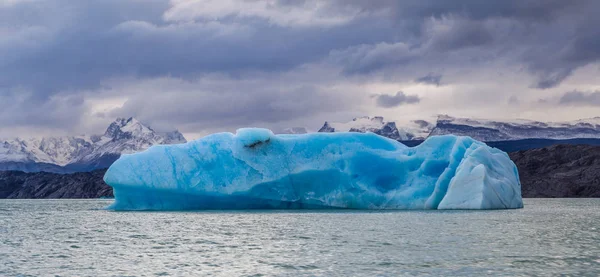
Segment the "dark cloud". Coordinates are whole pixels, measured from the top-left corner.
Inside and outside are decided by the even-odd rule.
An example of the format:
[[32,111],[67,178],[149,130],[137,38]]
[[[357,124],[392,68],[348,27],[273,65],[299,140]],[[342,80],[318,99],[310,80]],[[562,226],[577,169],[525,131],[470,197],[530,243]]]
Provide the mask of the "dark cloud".
[[[600,60],[600,32],[596,26],[600,25],[600,20],[595,14],[600,8],[600,1],[589,0],[577,1],[546,1],[540,0],[518,1],[480,1],[474,0],[452,1],[388,1],[349,1],[365,10],[387,11],[403,29],[405,34],[417,35],[416,39],[404,41],[414,55],[410,61],[445,67],[468,63],[474,67],[483,66],[491,60],[508,59],[516,64],[525,66],[537,79],[532,87],[546,89],[558,86],[578,68]],[[373,62],[363,71],[357,70],[352,63],[347,72],[369,72],[390,68],[388,60],[394,60],[394,54],[384,56],[378,52],[381,65]],[[455,56],[460,58],[452,59],[444,52],[459,51]],[[399,63],[400,68],[407,63]]]
[[494,35],[491,31],[487,29],[485,25],[480,22],[461,19],[452,19],[447,22],[441,22],[441,26],[434,26],[428,35],[430,36],[429,41],[427,42],[432,51],[439,51],[441,52],[467,48],[472,47],[482,47],[493,43],[494,39]]
[[589,92],[575,91],[571,91],[563,94],[559,99],[558,103],[562,105],[572,105],[593,106],[600,106],[600,91]]
[[[295,29],[274,25],[261,20],[184,21],[165,21],[162,16],[169,8],[169,1],[150,1],[142,10],[136,1],[106,1],[93,0],[60,2],[50,1],[25,2],[0,9],[0,19],[4,15],[10,18],[5,24],[9,27],[23,25],[28,27],[15,28],[0,46],[5,46],[0,64],[0,87],[29,86],[39,95],[55,94],[59,91],[98,88],[105,79],[127,76],[146,78],[169,76],[185,78],[196,78],[199,74],[222,72],[233,76],[250,71],[276,72],[288,70],[302,64],[313,62],[328,54],[330,50],[360,43],[371,43],[384,40],[386,34],[365,32],[375,24],[354,26],[361,36],[357,37],[344,32],[353,24],[321,30],[311,28]],[[20,17],[14,14],[28,15]]]
[[[169,1],[145,1],[143,10],[136,1],[85,1],[26,1],[0,8],[0,24],[11,27],[12,31],[0,44],[4,53],[0,67],[0,87],[29,86],[46,94],[62,90],[98,87],[107,78],[126,75],[142,77],[173,76],[186,78],[209,72],[224,72],[234,74],[250,70],[269,71],[288,70],[305,63],[317,61],[331,52],[345,55],[336,60],[348,59],[345,69],[346,73],[359,74],[415,62],[428,63],[430,58],[447,51],[484,47],[487,54],[501,55],[495,44],[515,44],[514,49],[522,46],[533,51],[545,50],[523,61],[541,78],[535,87],[544,88],[556,86],[576,68],[600,58],[597,25],[587,24],[594,17],[590,10],[600,7],[597,1],[495,1],[484,3],[477,1],[372,1],[344,1],[328,3],[321,13],[345,10],[354,5],[361,10],[356,19],[344,24],[323,29],[318,27],[295,28],[274,25],[267,20],[233,18],[216,21],[165,21],[164,14],[170,7]],[[529,26],[529,32],[543,34],[535,37],[536,44],[520,41],[519,26]],[[554,27],[546,23],[559,21],[565,29],[568,40],[544,29]],[[553,62],[548,62],[547,54],[556,53],[555,49],[544,49],[539,47],[551,43],[563,50]],[[291,5],[310,6],[306,1],[281,1],[277,4],[283,9]],[[370,17],[370,12],[386,11],[391,17]],[[495,20],[511,21],[507,26],[496,26]],[[463,53],[466,60],[473,59],[473,53]],[[501,43],[495,43],[500,39],[508,40]]]
[[[26,119],[29,126],[48,126],[52,111],[51,100],[71,94],[92,93],[96,90],[106,88],[105,83],[115,78],[146,79],[169,76],[189,80],[194,80],[206,74],[222,73],[235,78],[255,72],[264,72],[275,75],[292,69],[303,64],[314,62],[328,54],[330,50],[362,43],[375,43],[385,39],[386,33],[366,32],[372,28],[386,30],[385,26],[376,26],[380,23],[353,23],[340,27],[333,27],[321,30],[316,27],[293,29],[275,25],[259,20],[250,20],[238,22],[229,20],[179,22],[165,21],[163,16],[170,6],[169,1],[149,1],[141,7],[137,1],[125,0],[92,0],[88,1],[27,1],[5,6],[0,5],[0,27],[5,27],[8,33],[0,37],[0,95],[12,90],[23,88],[28,91],[27,102],[8,101],[14,108],[15,116]],[[71,109],[69,118],[80,118],[85,109]],[[56,119],[54,125],[71,126],[73,122]],[[353,28],[362,35],[357,37],[346,32],[347,28]],[[39,108],[33,112],[29,105]],[[41,109],[48,106],[47,112]]]
[[430,73],[422,77],[415,79],[415,82],[420,83],[433,85],[438,86],[440,86],[441,82],[442,76],[441,74],[436,74]]
[[405,95],[403,91],[398,91],[395,95],[391,95],[383,94],[373,96],[376,100],[377,106],[385,108],[391,108],[406,104],[414,104],[420,102],[420,98],[415,95]]
[[210,76],[193,81],[171,78],[161,78],[130,85],[126,84],[118,90],[134,91],[122,107],[107,112],[105,116],[109,118],[128,116],[134,116],[154,126],[171,125],[176,121],[182,131],[191,132],[201,130],[230,131],[240,127],[256,127],[279,126],[283,122],[320,115],[324,112],[337,113],[355,107],[360,98],[345,98],[347,91],[334,88],[326,84],[321,83],[313,85],[295,84],[290,81],[297,77],[281,75],[277,81],[259,77],[251,79]]
[[382,69],[395,67],[409,64],[420,54],[411,50],[409,46],[403,43],[390,44],[388,43],[380,43],[375,45],[363,45],[355,46],[339,51],[333,51],[329,58],[335,63],[342,66],[344,73],[351,75],[356,74],[368,74]]
[[[537,84],[537,87],[543,89],[554,87],[558,85],[572,74],[577,69],[586,65],[600,61],[600,30],[595,26],[600,26],[600,18],[594,16],[587,17],[588,11],[582,15],[581,21],[574,25],[575,31],[569,33],[570,37],[566,38],[564,42],[557,42],[556,44],[561,47],[553,52],[547,51],[543,47],[539,53],[532,56],[536,58],[532,65],[533,71],[538,72],[541,76],[540,80]],[[596,2],[597,6],[591,9],[600,9],[600,2]]]
[[23,127],[33,127],[58,128],[71,131],[80,123],[81,117],[80,115],[84,113],[86,108],[83,95],[55,95],[47,99],[39,99],[34,94],[29,91],[20,89],[0,92],[0,122],[2,128]]
[[554,70],[547,70],[550,72],[545,72],[541,74],[539,81],[535,84],[534,88],[545,89],[552,88],[558,85],[568,77],[572,74],[573,69],[565,68],[566,69]]
[[[222,97],[228,96],[233,104],[241,92],[228,88],[225,93],[218,88],[188,87],[183,91],[170,91],[173,99],[191,97],[189,93],[203,89],[203,109],[238,124],[292,117],[331,110],[331,106],[294,98],[293,91],[321,99],[345,96],[331,93],[317,81],[296,80],[291,90],[275,82],[283,74],[309,66],[343,73],[325,82],[342,78],[355,78],[365,82],[373,80],[411,81],[439,85],[442,75],[448,80],[447,70],[460,67],[467,73],[494,65],[523,68],[530,74],[532,87],[546,89],[558,86],[580,68],[600,61],[600,18],[596,14],[600,7],[600,1],[524,0],[490,1],[468,0],[450,1],[418,0],[396,1],[337,0],[318,5],[315,0],[279,0],[261,13],[250,14],[246,11],[233,11],[214,16],[197,16],[191,10],[207,11],[205,2],[181,8],[183,15],[172,11],[179,1],[149,0],[142,5],[136,0],[108,0],[62,1],[39,0],[35,1],[16,1],[0,5],[0,93],[1,123],[37,126],[70,126],[89,110],[85,100],[110,90],[130,99],[120,112],[146,114],[148,118],[166,117],[178,122],[195,116],[194,120],[214,120],[202,113],[186,113],[180,107],[189,104],[176,101],[165,101],[164,113],[144,111],[144,104],[157,105],[141,93],[115,90],[110,85],[116,79],[126,79],[133,83],[162,78],[171,78],[194,84],[200,79],[216,73],[228,77],[223,80],[248,80],[268,73],[272,81],[259,81],[268,89],[255,88],[245,93],[256,95],[248,100],[248,106],[229,104]],[[417,103],[419,99],[399,93],[394,96],[382,95],[376,99],[379,107],[391,107],[404,103]],[[258,108],[259,102],[278,103],[275,107]],[[278,106],[286,99],[295,99],[299,104]],[[285,14],[298,6],[302,12]],[[422,75],[434,69],[438,74]],[[212,0],[211,5],[227,4]],[[186,98],[192,103],[200,98]],[[250,1],[243,5],[262,4]],[[325,77],[307,74],[315,79]],[[342,108],[353,109],[350,104]]]

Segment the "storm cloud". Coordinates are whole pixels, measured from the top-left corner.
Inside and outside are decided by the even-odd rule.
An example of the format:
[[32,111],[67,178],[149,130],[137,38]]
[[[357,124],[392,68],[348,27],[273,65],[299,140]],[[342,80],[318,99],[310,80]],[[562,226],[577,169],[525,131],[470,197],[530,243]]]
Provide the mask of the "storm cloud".
[[[579,72],[596,68],[600,59],[599,1],[530,0],[526,1],[432,1],[286,0],[251,1],[233,0],[92,0],[86,1],[15,0],[0,3],[0,113],[1,135],[33,132],[42,128],[57,132],[89,132],[117,116],[133,116],[158,125],[171,124],[189,133],[223,130],[249,125],[275,127],[296,124],[316,126],[335,117],[379,114],[377,110],[411,103],[415,110],[406,109],[406,113],[436,114],[442,108],[447,112],[459,111],[481,99],[504,93],[518,94],[525,113],[528,93],[534,104],[538,92],[588,91],[599,82]],[[415,83],[436,85],[419,92],[406,89]],[[509,76],[519,76],[512,88],[520,91],[504,91]],[[567,100],[556,102],[559,109],[580,96],[564,94]],[[399,92],[393,95],[379,95],[375,101],[365,101],[381,90]],[[568,83],[572,78],[585,79],[581,88]],[[436,94],[432,89],[454,91]],[[439,86],[443,75],[445,86]],[[583,98],[595,95],[583,93]]]

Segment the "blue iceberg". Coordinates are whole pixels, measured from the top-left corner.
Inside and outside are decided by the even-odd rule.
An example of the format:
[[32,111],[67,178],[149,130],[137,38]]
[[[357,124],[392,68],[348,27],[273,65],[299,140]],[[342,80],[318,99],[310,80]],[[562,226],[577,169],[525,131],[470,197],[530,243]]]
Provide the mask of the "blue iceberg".
[[154,146],[143,152],[122,156],[107,170],[104,180],[114,189],[115,201],[109,208],[116,210],[186,210],[209,209],[293,209],[308,208],[393,209],[505,209],[522,207],[521,187],[516,167],[506,153],[470,138],[449,135],[431,137],[417,147],[408,147],[396,141],[371,133],[321,133],[294,135],[275,135],[268,129],[248,128],[238,130],[236,134],[218,133],[183,144]]

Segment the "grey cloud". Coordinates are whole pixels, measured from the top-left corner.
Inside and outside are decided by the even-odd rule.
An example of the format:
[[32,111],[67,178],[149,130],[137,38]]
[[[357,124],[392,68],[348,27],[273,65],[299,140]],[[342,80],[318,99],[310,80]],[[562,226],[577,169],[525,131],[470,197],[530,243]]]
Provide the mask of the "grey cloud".
[[[544,53],[537,54],[523,60],[540,79],[536,87],[545,88],[555,86],[569,76],[569,71],[598,59],[597,35],[594,27],[583,28],[593,15],[588,12],[598,6],[597,1],[498,1],[483,3],[476,1],[341,1],[328,3],[326,10],[333,12],[353,5],[363,11],[360,16],[344,25],[324,29],[314,28],[292,29],[274,25],[265,20],[232,18],[216,21],[164,22],[163,13],[169,9],[169,1],[146,1],[142,10],[136,1],[43,1],[25,2],[0,9],[0,24],[7,26],[30,26],[15,31],[0,47],[5,55],[0,54],[0,87],[29,86],[40,93],[51,94],[57,91],[99,87],[104,79],[125,75],[142,77],[173,76],[188,78],[209,72],[223,72],[234,75],[249,71],[273,71],[290,70],[302,64],[318,61],[330,53],[338,60],[349,60],[342,65],[347,74],[367,74],[412,63],[428,64],[433,57],[442,57],[444,51],[478,48],[487,55],[478,59],[479,52],[461,52],[467,61],[506,55],[508,49],[498,49],[497,43]],[[529,26],[530,32],[544,34],[534,38],[537,43],[520,42],[521,36],[510,32],[517,26]],[[556,49],[539,50],[537,46],[553,44],[568,50],[554,62],[546,62],[548,53],[557,53]],[[546,22],[555,22],[563,19],[566,28],[561,32],[549,32]],[[512,21],[513,25],[492,28],[485,23],[494,20]],[[275,6],[306,5],[305,1],[281,1]],[[443,28],[430,29],[432,18],[449,24]],[[552,39],[558,33],[565,33],[564,37],[575,35],[573,43],[560,38]],[[569,35],[570,26],[578,28],[578,33]],[[390,17],[380,16],[380,11],[387,11]],[[451,66],[454,61],[439,60]],[[530,24],[529,20],[544,24]],[[561,41],[569,42],[567,46],[562,45]]]
[[517,96],[513,95],[511,95],[508,99],[508,104],[514,105],[518,105],[520,102],[519,98]]
[[438,86],[440,86],[441,82],[442,76],[441,74],[436,74],[430,73],[422,77],[420,77],[416,79],[415,80],[416,83],[428,84]]
[[390,44],[388,43],[381,43],[374,45],[363,45],[352,47],[339,51],[333,51],[330,55],[330,59],[337,64],[342,65],[346,74],[366,74],[389,67],[393,67],[408,64],[416,58],[420,54],[412,50],[411,50],[409,46],[403,43]]
[[486,28],[484,24],[480,22],[462,19],[458,18],[459,19],[445,20],[450,22],[444,27],[431,30],[425,35],[430,37],[427,46],[433,51],[450,51],[458,49],[462,49],[472,47],[478,47],[491,44],[494,40],[494,35]]
[[551,101],[547,99],[543,98],[542,99],[538,99],[536,102],[538,103],[536,104],[541,104],[545,105],[550,103]]
[[391,108],[399,106],[405,104],[412,104],[420,102],[420,98],[415,95],[405,95],[403,91],[399,91],[394,95],[389,95],[385,94],[377,95],[372,96],[376,99],[376,104],[380,107],[387,108]]
[[[554,87],[570,76],[577,68],[600,61],[600,31],[596,26],[600,25],[600,19],[594,16],[589,18],[584,16],[585,19],[577,25],[577,31],[572,34],[573,37],[566,40],[566,44],[560,44],[563,48],[558,50],[554,53],[542,52],[541,55],[536,55],[540,61],[535,64],[534,71],[540,72],[541,78],[536,87],[544,89]],[[595,9],[600,9],[600,2],[596,2],[599,3]]]
[[558,101],[559,104],[564,105],[575,105],[600,106],[600,91],[589,92],[575,91],[571,91],[563,94]]
[[[475,0],[455,1],[394,1],[350,1],[351,5],[356,5],[366,10],[376,11],[387,11],[404,29],[405,34],[414,34],[418,38],[407,42],[412,52],[417,54],[412,60],[416,63],[425,63],[443,66],[452,66],[457,63],[470,64],[474,67],[483,66],[489,61],[502,59],[509,60],[518,65],[523,65],[537,78],[532,87],[543,89],[555,87],[565,80],[578,68],[600,60],[600,33],[596,27],[600,22],[594,11],[600,10],[600,2],[591,0],[583,1],[536,1],[489,1],[483,2]],[[384,70],[390,67],[371,63],[365,72],[371,73],[373,69]],[[443,53],[448,51],[460,51],[455,56],[463,59],[450,59]],[[363,72],[350,66],[350,72]],[[442,23],[439,27],[429,25],[433,23]],[[379,60],[386,61],[384,56]],[[395,58],[391,54],[388,59]]]
[[237,79],[221,77],[208,77],[193,81],[170,78],[164,78],[132,84],[125,84],[120,90],[136,91],[122,107],[108,112],[107,117],[128,116],[133,116],[157,126],[177,122],[183,132],[192,132],[196,130],[211,130],[222,131],[251,126],[256,127],[272,126],[299,118],[305,118],[320,114],[344,111],[356,105],[359,98],[344,98],[343,95],[347,95],[347,91],[338,91],[326,84],[304,85],[290,81],[293,77],[279,76],[279,81],[273,82],[268,79]]
[[28,128],[37,129],[41,128],[63,130],[72,130],[81,123],[81,114],[85,113],[86,107],[83,95],[55,95],[46,99],[41,99],[29,91],[20,89],[15,89],[1,92],[0,95],[0,124],[4,129],[17,128]]
[[[535,80],[531,86],[542,89],[557,87],[579,68],[600,61],[600,20],[595,13],[600,9],[600,1],[527,0],[491,1],[467,0],[455,1],[413,0],[402,1],[388,0],[375,1],[341,0],[328,2],[318,15],[338,15],[341,10],[358,10],[356,17],[343,24],[325,27],[305,26],[296,28],[274,24],[265,19],[228,16],[218,20],[200,19],[185,21],[170,20],[164,16],[174,2],[163,0],[136,1],[128,0],[50,1],[38,0],[0,6],[0,93],[2,122],[14,121],[33,126],[70,126],[88,111],[84,100],[78,98],[110,91],[111,80],[123,78],[140,82],[167,77],[199,85],[182,91],[170,91],[171,98],[199,102],[198,98],[189,96],[192,91],[203,90],[205,110],[225,118],[232,124],[274,120],[278,117],[306,116],[300,107],[312,112],[326,111],[329,107],[306,101],[300,106],[288,105],[285,99],[300,100],[283,92],[276,80],[282,75],[308,65],[340,71],[347,76],[328,76],[333,80],[340,78],[355,78],[365,82],[377,80],[383,75],[390,80],[403,79],[440,85],[436,75],[419,77],[406,72],[424,73],[433,70],[451,76],[445,70],[460,67],[467,73],[496,63],[526,69]],[[177,121],[197,120],[210,121],[208,114],[190,111],[184,116],[178,115],[179,107],[187,107],[187,102],[169,101],[164,114],[144,110],[144,103],[154,107],[159,104],[144,98],[159,95],[158,91],[145,95],[123,90],[123,95],[131,99],[120,112],[143,114],[153,120],[160,116]],[[213,95],[222,93],[231,102],[241,97],[229,87],[224,94],[219,87],[208,89],[195,81],[213,73],[228,76],[226,81],[251,79],[258,75],[269,74],[272,80],[260,82],[267,92],[261,93],[261,87],[249,90],[248,106],[230,103]],[[313,97],[339,100],[347,96],[328,92],[317,83],[311,88],[307,81],[296,81],[293,91],[303,91]],[[279,0],[272,9],[288,9],[293,5],[311,5],[306,1]],[[378,98],[387,103],[393,103],[401,98],[397,95]],[[273,105],[259,111],[259,100]],[[339,109],[357,107],[358,103],[349,103]],[[66,111],[53,111],[69,106],[74,107]],[[19,97],[14,91],[26,91]]]
[[578,63],[583,62],[592,61],[596,61],[600,59],[600,31],[597,27],[600,23],[600,19],[596,19],[593,24],[585,26],[579,31],[579,35],[571,42],[568,49],[564,55],[564,59],[570,62]]
[[[0,87],[30,86],[38,94],[52,94],[62,90],[97,88],[105,80],[112,77],[133,76],[143,78],[166,76],[193,78],[205,73],[222,72],[234,76],[250,71],[272,72],[290,70],[297,66],[316,61],[333,50],[363,43],[375,43],[383,41],[392,28],[383,26],[378,22],[359,22],[323,30],[315,28],[291,29],[273,25],[261,20],[227,19],[219,21],[165,22],[162,15],[169,7],[169,1],[152,1],[144,4],[143,10],[136,1],[98,1],[43,1],[28,2],[0,9],[0,24],[8,26],[34,26],[30,28],[15,29],[13,36],[21,38],[19,42],[10,39],[4,43],[0,40]],[[376,28],[381,32],[368,32]]]
[[548,72],[541,73],[539,80],[534,87],[541,89],[546,89],[555,87],[563,81],[572,74],[572,68],[566,68],[564,69],[554,70],[548,69],[550,70],[543,70]]
[[[366,32],[380,23],[369,23],[317,30],[309,28],[293,30],[271,25],[267,22],[252,20],[241,22],[226,21],[188,22],[167,22],[162,19],[163,14],[169,7],[169,1],[153,1],[145,2],[142,9],[137,1],[106,0],[74,1],[45,1],[41,0],[0,7],[0,27],[7,27],[8,33],[0,37],[0,95],[22,87],[29,92],[26,102],[7,100],[14,107],[13,111],[16,117],[27,119],[27,123],[32,126],[47,126],[53,117],[55,125],[72,126],[73,121],[51,116],[43,117],[28,105],[52,106],[51,99],[71,94],[92,93],[105,87],[105,83],[114,78],[151,79],[165,76],[193,80],[205,74],[222,73],[234,78],[264,72],[276,75],[306,63],[313,62],[325,56],[333,49],[361,43],[372,43],[384,40],[386,33]],[[80,118],[86,109],[72,108],[69,118]],[[351,28],[364,35],[356,36],[347,32],[346,28]],[[380,30],[386,30],[386,26],[381,26]]]
[[550,20],[566,11],[569,12],[580,9],[594,0],[582,1],[540,0],[529,0],[525,1],[517,0],[495,1],[462,0],[452,1],[422,0],[406,0],[402,1],[390,0],[371,1],[353,0],[334,0],[340,5],[355,5],[365,10],[374,11],[389,10],[392,15],[399,19],[415,17],[421,18],[430,17],[442,17],[449,14],[460,14],[470,19],[479,20],[495,17],[534,21],[543,21]]

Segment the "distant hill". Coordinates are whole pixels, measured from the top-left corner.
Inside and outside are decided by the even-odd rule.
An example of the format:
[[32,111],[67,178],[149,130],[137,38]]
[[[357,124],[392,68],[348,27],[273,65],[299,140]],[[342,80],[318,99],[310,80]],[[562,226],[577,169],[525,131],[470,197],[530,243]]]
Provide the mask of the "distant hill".
[[68,174],[60,174],[44,172],[28,173],[20,171],[0,171],[0,198],[17,199],[15,198],[26,199],[59,198],[90,198],[113,197],[112,188],[103,182],[103,177],[106,170],[98,170],[90,172],[83,172]]
[[600,197],[600,146],[580,145],[554,145],[549,147],[514,152],[510,153],[510,157],[514,161],[518,168],[522,187],[522,197]]

